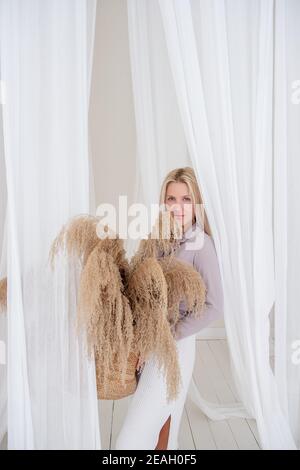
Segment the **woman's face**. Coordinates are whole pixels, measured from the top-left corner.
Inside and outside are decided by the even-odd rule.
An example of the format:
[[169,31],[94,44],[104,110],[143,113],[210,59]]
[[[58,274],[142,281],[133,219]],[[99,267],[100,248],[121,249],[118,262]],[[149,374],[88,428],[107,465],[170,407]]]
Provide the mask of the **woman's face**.
[[167,187],[165,202],[167,209],[173,212],[176,219],[179,224],[183,226],[184,230],[185,230],[192,225],[195,215],[194,206],[188,187],[186,183],[178,182],[170,182]]

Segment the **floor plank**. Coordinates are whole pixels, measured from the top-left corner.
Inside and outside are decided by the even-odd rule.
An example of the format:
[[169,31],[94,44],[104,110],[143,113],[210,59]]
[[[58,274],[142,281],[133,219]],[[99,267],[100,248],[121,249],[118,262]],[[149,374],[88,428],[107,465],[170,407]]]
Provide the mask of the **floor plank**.
[[196,449],[201,450],[216,450],[217,446],[210,426],[207,418],[196,406],[188,397],[186,403],[186,408],[189,421],[191,426],[193,438],[195,445]]
[[194,441],[192,432],[191,427],[187,413],[186,407],[185,407],[182,418],[181,423],[180,429],[179,431],[178,442],[180,450],[195,450],[195,443]]
[[6,450],[7,448],[7,434],[6,432],[1,442],[0,443],[0,450]]
[[[239,401],[238,395],[232,376],[230,368],[230,358],[228,346],[226,340],[217,341],[211,340],[208,345],[213,353],[220,369],[228,386],[232,393],[234,399],[231,401]],[[255,449],[259,448],[259,441],[256,423],[255,419],[245,419],[247,425],[253,436],[255,441],[254,442],[251,435],[248,440],[243,437],[242,442],[240,445],[240,448],[246,448]],[[230,421],[231,426],[237,427],[237,419],[233,418]],[[248,429],[244,428],[244,433],[240,434],[242,430],[237,434],[239,440],[241,437],[241,435],[248,434]]]
[[[231,377],[228,351],[224,355],[224,343],[221,349],[222,340],[215,340],[203,341],[199,340],[197,344],[196,362],[194,372],[194,378],[198,386],[202,396],[210,402],[221,403],[232,403],[237,401],[237,396],[233,382]],[[214,440],[218,449],[259,449],[258,443],[246,419],[235,418],[219,421],[208,421],[212,432]],[[195,440],[194,430],[192,429],[193,435]]]
[[121,429],[126,413],[129,403],[132,398],[133,397],[129,396],[119,400],[115,400],[114,402],[113,415],[112,432],[111,437],[111,445],[110,449],[115,449],[115,445],[117,437]]
[[100,427],[101,444],[101,448],[105,450],[109,450],[111,445],[112,424],[113,420],[113,408],[114,404],[113,400],[98,400],[99,419]]

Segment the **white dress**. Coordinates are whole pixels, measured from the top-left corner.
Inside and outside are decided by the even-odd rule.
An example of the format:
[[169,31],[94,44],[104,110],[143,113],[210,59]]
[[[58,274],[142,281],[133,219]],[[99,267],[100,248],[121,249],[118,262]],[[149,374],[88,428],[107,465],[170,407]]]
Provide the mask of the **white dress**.
[[160,430],[171,414],[171,418],[168,443],[168,450],[178,450],[178,433],[187,393],[194,366],[195,356],[195,334],[177,341],[178,358],[181,374],[181,384],[177,399],[168,403],[166,397],[166,382],[163,374],[158,371],[154,358],[149,359],[145,364],[143,371],[140,377],[136,391],[131,399],[128,411],[122,428],[117,438],[116,445],[116,450],[123,450],[127,449],[134,450],[144,450],[155,449],[158,441]]

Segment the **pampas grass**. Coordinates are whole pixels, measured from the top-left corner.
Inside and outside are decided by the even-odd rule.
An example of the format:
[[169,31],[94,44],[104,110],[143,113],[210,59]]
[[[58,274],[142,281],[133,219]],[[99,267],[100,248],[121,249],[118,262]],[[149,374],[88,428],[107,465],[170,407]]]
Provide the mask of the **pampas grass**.
[[153,258],[147,258],[134,267],[128,281],[127,296],[129,298],[135,324],[134,337],[135,347],[145,361],[153,354],[157,361],[158,368],[163,370],[166,377],[168,400],[176,399],[180,382],[180,371],[178,362],[176,344],[172,336],[167,317],[168,313],[168,289],[163,272],[157,260]]
[[55,258],[59,252],[65,251],[68,256],[76,256],[81,260],[83,265],[85,264],[90,254],[99,241],[96,229],[99,218],[89,215],[79,215],[74,217],[64,225],[55,239],[52,244],[49,255],[49,260],[53,269]]
[[147,239],[141,240],[137,251],[128,264],[122,241],[117,235],[114,239],[108,237],[99,238],[97,234],[98,217],[89,216],[78,216],[64,226],[54,241],[50,251],[50,259],[53,266],[55,256],[61,251],[67,256],[76,256],[81,260],[82,266],[79,288],[77,318],[77,331],[84,331],[87,339],[87,352],[90,357],[95,356],[97,379],[97,387],[102,383],[105,395],[113,369],[119,377],[121,384],[125,385],[128,364],[130,359],[131,367],[136,357],[141,356],[145,361],[153,355],[166,378],[168,400],[175,399],[178,394],[181,378],[176,345],[172,332],[179,320],[179,303],[184,300],[190,315],[198,316],[202,314],[206,293],[206,288],[200,275],[191,265],[175,258],[181,234],[177,223],[172,214],[160,212],[158,219]]
[[86,331],[89,357],[94,351],[99,365],[98,372],[98,377],[103,384],[104,392],[106,391],[108,375],[111,369],[117,366],[121,372],[121,383],[125,386],[126,367],[133,340],[133,325],[131,309],[127,298],[124,294],[122,279],[118,267],[110,253],[103,251],[101,243],[94,248],[90,255],[82,272],[79,289],[78,310],[78,320],[77,327]]
[[[118,235],[114,238],[99,238],[97,231],[97,227],[101,218],[89,215],[79,215],[74,217],[66,224],[62,228],[52,244],[49,253],[49,259],[51,267],[54,268],[55,258],[59,253],[63,253],[68,256],[78,258],[84,266],[93,250],[97,245],[101,246],[103,251],[110,253],[119,268],[123,282],[126,282],[128,274],[128,262],[126,258],[126,253],[123,246],[123,240],[119,239]],[[107,229],[108,232],[110,230],[106,225]]]
[[[189,264],[175,257],[181,235],[176,221],[170,214],[160,213],[156,224],[146,240],[141,240],[137,251],[128,264],[122,240],[118,236],[114,238],[104,237],[99,238],[97,231],[99,218],[88,215],[76,216],[64,225],[52,244],[49,254],[49,259],[53,269],[57,255],[80,259],[81,268],[78,295],[76,324],[78,334],[85,333],[87,354],[95,359],[97,379],[97,389],[105,394],[114,376],[120,384],[125,387],[129,379],[131,390],[133,385],[131,379],[135,360],[140,355],[145,361],[152,356],[156,359],[158,367],[165,375],[167,387],[167,399],[172,400],[177,397],[181,380],[176,343],[171,331],[179,320],[179,303],[184,299],[188,312],[195,317],[202,314],[206,293],[206,287],[199,273]],[[0,311],[5,311],[7,307],[7,278],[0,280]]]
[[124,248],[124,241],[117,236],[116,240],[107,238],[98,241],[100,242],[97,244],[98,248],[107,253],[111,256],[114,262],[118,268],[121,276],[122,284],[126,285],[129,273],[129,264],[126,258],[126,252]]
[[0,313],[5,313],[7,309],[7,279],[6,277],[0,280]]
[[152,230],[148,235],[148,238],[140,241],[137,251],[130,261],[131,271],[146,258],[158,258],[161,256],[165,257],[169,256],[173,258],[179,246],[179,240],[182,234],[178,223],[174,217],[172,212],[160,212]]
[[[103,388],[103,394],[107,391],[109,375],[114,370],[120,371],[121,384],[125,385],[127,360],[131,351],[133,336],[133,322],[130,304],[124,293],[124,285],[127,280],[129,267],[122,241],[119,237],[113,238],[104,237],[100,239],[97,232],[99,218],[88,215],[80,215],[70,220],[61,230],[50,248],[49,259],[53,269],[55,258],[59,253],[68,257],[75,257],[81,261],[81,270],[78,297],[76,326],[78,334],[84,332],[86,336],[87,353],[90,358],[95,357],[98,389]],[[108,235],[110,229],[106,225]]]
[[171,326],[176,324],[180,318],[179,307],[179,303],[184,299],[186,306],[186,308],[190,315],[196,317],[200,317],[203,313],[207,289],[200,274],[191,265],[184,261],[175,258],[165,257],[161,257],[158,261],[164,274],[168,288],[168,319]]

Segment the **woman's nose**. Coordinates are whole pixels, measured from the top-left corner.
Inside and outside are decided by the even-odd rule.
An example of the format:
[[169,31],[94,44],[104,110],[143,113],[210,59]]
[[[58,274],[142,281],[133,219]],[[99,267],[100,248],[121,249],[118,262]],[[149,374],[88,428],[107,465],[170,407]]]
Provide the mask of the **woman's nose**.
[[173,211],[175,215],[182,215],[183,213],[183,205],[177,203],[172,205],[172,211]]

